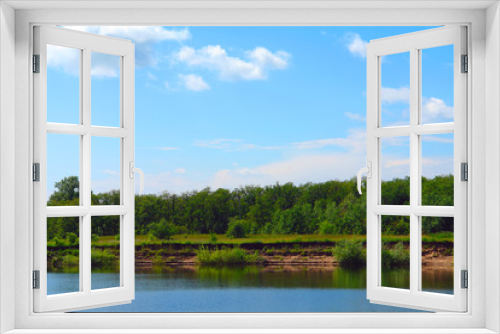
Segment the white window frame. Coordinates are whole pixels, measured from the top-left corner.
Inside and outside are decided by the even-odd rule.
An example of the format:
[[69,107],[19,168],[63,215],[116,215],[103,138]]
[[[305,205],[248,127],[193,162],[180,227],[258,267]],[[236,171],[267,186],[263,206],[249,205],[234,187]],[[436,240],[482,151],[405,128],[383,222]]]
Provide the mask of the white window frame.
[[[176,2],[133,4],[144,9],[101,10],[106,6],[118,6],[110,2],[79,2],[73,6],[80,9],[68,8],[56,10],[58,6],[72,6],[68,4],[40,1],[36,3],[12,1],[0,4],[3,18],[8,15],[8,21],[0,21],[0,36],[8,36],[5,27],[15,31],[15,74],[10,71],[11,82],[15,82],[15,118],[8,116],[5,108],[12,108],[12,101],[4,98],[13,88],[6,85],[8,78],[1,78],[0,94],[8,106],[0,108],[0,116],[15,129],[15,136],[8,132],[0,132],[1,156],[15,158],[15,239],[11,238],[13,229],[5,220],[1,221],[1,232],[8,231],[10,235],[0,234],[2,246],[0,253],[2,302],[0,306],[0,320],[7,320],[1,330],[16,329],[15,333],[37,332],[36,329],[64,329],[64,334],[85,328],[93,333],[105,332],[98,329],[127,329],[127,333],[142,332],[147,328],[174,333],[176,328],[187,328],[217,332],[237,332],[236,328],[254,328],[256,332],[277,332],[284,328],[302,328],[292,332],[338,332],[350,328],[350,332],[391,332],[404,333],[418,327],[422,333],[453,332],[488,333],[500,331],[499,311],[500,303],[498,282],[500,269],[499,253],[500,235],[498,223],[500,217],[499,128],[500,86],[500,13],[497,2],[412,2],[408,5],[398,2],[398,9],[390,9],[395,3],[379,2],[333,2],[329,3],[279,2],[244,4],[224,4],[212,1],[203,4],[189,3],[180,5]],[[466,24],[469,28],[469,44],[470,68],[468,100],[469,106],[468,132],[472,134],[468,144],[470,155],[469,208],[469,233],[468,253],[469,283],[468,296],[469,306],[467,313],[405,314],[370,314],[366,313],[300,314],[33,314],[31,282],[32,257],[32,185],[29,178],[32,152],[32,77],[29,73],[33,24],[93,25],[357,25],[401,25],[401,21],[406,25],[421,25]],[[3,159],[0,166],[0,180],[7,180],[12,167]],[[12,52],[12,40],[0,39],[2,52]],[[0,58],[1,71],[14,63],[6,56]],[[15,11],[15,25],[11,18],[13,12],[9,5],[33,9]],[[10,202],[0,197],[0,207],[3,211]],[[10,292],[5,284],[15,281],[15,292]],[[5,138],[15,138],[15,145],[5,142]],[[14,257],[3,247],[15,248]],[[171,7],[147,10],[147,6]],[[13,312],[6,309],[8,304],[16,306]],[[498,256],[491,256],[485,260],[487,252]],[[8,315],[14,315],[14,320],[8,320]],[[143,330],[129,330],[141,326]],[[52,10],[42,10],[43,6]]]
[[[461,163],[467,163],[467,132],[466,128],[467,94],[467,73],[461,73],[461,56],[467,54],[466,26],[450,26],[437,28],[370,41],[367,46],[367,159],[370,169],[371,176],[367,180],[367,296],[371,302],[419,309],[464,312],[467,308],[467,290],[461,287],[461,270],[467,270],[467,238],[466,234],[467,222],[467,182],[462,181],[460,175]],[[454,228],[453,232],[454,244],[454,275],[453,294],[446,294],[422,291],[422,248],[421,218],[426,216],[433,217],[454,217]],[[453,66],[454,118],[452,122],[428,124],[422,124],[421,96],[422,88],[422,50],[446,45],[453,45]],[[421,204],[422,188],[422,158],[421,154],[422,142],[421,135],[446,134],[454,134],[453,172],[455,176],[454,181],[454,206],[426,206]],[[382,127],[381,79],[383,74],[382,57],[408,51],[409,57],[410,91],[410,113],[408,126]],[[405,216],[409,218],[410,280],[409,290],[382,286],[381,275],[383,270],[381,258],[382,246],[382,215]],[[381,140],[389,137],[409,138],[409,147],[410,205],[383,205],[382,201]]]
[[[34,26],[34,54],[39,55],[39,73],[33,76],[34,90],[34,161],[39,164],[40,181],[33,183],[34,215],[33,223],[34,239],[34,269],[39,271],[39,289],[34,289],[34,312],[67,311],[85,309],[107,305],[114,305],[128,303],[135,298],[135,229],[134,225],[135,201],[133,173],[134,155],[134,98],[135,48],[131,41],[51,26]],[[80,54],[80,124],[67,124],[47,122],[47,45],[55,45],[78,50]],[[78,217],[80,234],[79,291],[75,292],[47,295],[47,220],[51,217]],[[78,206],[48,207],[46,202],[47,186],[47,137],[48,133],[78,136],[80,144],[79,160],[80,160],[79,186],[80,200]],[[91,225],[93,216],[120,216],[120,286],[111,288],[91,290]],[[91,57],[93,51],[118,56],[120,76],[119,127],[107,127],[91,125]],[[91,140],[97,137],[118,138],[120,153],[120,205],[91,205]]]

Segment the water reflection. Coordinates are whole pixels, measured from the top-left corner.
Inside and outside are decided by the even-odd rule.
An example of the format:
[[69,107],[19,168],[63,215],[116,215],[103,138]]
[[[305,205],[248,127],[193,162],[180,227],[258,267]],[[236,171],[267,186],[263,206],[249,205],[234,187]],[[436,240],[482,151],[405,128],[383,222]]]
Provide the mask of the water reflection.
[[[94,309],[85,312],[415,312],[415,310],[371,304],[366,298],[366,269],[274,267],[224,267],[218,268],[193,266],[178,268],[160,268],[136,271],[136,298],[132,303],[123,305]],[[453,271],[449,269],[425,270],[422,273],[426,291],[451,292],[453,285]],[[77,281],[77,273],[59,272],[50,272],[48,290],[57,293],[64,292],[69,286]],[[409,280],[409,271],[402,269],[385,271],[383,279],[397,287],[405,287]],[[120,273],[96,273],[92,275],[95,284],[117,279]]]

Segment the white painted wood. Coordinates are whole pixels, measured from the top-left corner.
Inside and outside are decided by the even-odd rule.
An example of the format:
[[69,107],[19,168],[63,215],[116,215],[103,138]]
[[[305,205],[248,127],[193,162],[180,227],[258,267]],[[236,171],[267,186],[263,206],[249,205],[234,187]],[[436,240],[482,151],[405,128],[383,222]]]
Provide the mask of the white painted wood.
[[497,238],[500,234],[500,196],[500,174],[498,170],[500,163],[500,116],[499,112],[500,108],[500,26],[500,4],[498,1],[486,11],[486,27],[488,27],[489,34],[486,39],[486,65],[488,75],[486,79],[486,116],[487,120],[486,129],[488,140],[485,145],[486,155],[485,172],[488,181],[485,188],[487,194],[485,206],[490,210],[490,223],[487,227],[485,243],[489,246],[488,254],[490,255],[485,275],[486,299],[488,306],[486,310],[486,328],[500,333],[500,286],[498,278],[500,274],[500,243]]
[[10,6],[0,2],[0,333],[15,328],[15,316],[13,307],[15,300],[15,292],[13,288],[16,280],[14,270],[15,260],[12,255],[15,248],[13,236],[15,232],[15,193],[16,189],[15,178],[15,148],[12,144],[15,140],[14,126],[15,114],[15,104],[14,99],[15,93],[14,80],[15,58],[15,12]]
[[[35,113],[34,138],[34,160],[40,163],[41,173],[40,182],[34,185],[34,227],[35,252],[34,270],[40,270],[41,285],[39,290],[34,290],[34,312],[47,312],[94,308],[106,304],[129,303],[134,297],[134,248],[134,197],[133,180],[123,177],[129,161],[133,161],[134,155],[134,45],[128,41],[59,28],[38,26],[35,29],[34,52],[40,55],[40,73],[34,76],[34,89],[36,93],[34,103]],[[47,65],[46,52],[48,44],[80,49],[80,124],[67,124],[47,123],[46,118]],[[80,217],[80,292],[47,296],[46,221],[47,217]],[[46,139],[47,133],[71,134],[80,136],[80,206],[46,207],[46,200],[46,148]],[[121,90],[120,117],[123,121],[120,128],[95,127],[91,125],[91,52],[102,52],[120,56],[122,62],[121,71]],[[91,290],[91,234],[92,216],[121,215],[120,267],[121,265],[120,287],[109,289]],[[93,206],[91,202],[91,136],[104,136],[121,138],[121,172],[122,178],[121,205],[113,206]]]
[[50,133],[68,134],[77,135],[84,135],[89,134],[93,136],[110,137],[117,137],[121,138],[125,137],[129,135],[129,130],[122,128],[115,128],[95,126],[74,124],[51,123],[47,123],[47,132]]
[[[466,125],[467,91],[467,75],[460,73],[461,54],[466,54],[466,28],[459,26],[434,29],[371,41],[367,47],[367,145],[368,159],[378,170],[374,171],[372,179],[368,179],[367,211],[367,238],[368,246],[367,295],[371,302],[396,305],[420,309],[463,312],[467,311],[467,289],[461,289],[461,281],[460,271],[468,268],[466,256],[467,252],[467,182],[462,182],[460,176],[460,164],[467,161],[467,129]],[[454,123],[445,123],[429,125],[420,125],[421,67],[420,50],[450,44],[454,44]],[[421,216],[454,216],[454,296],[421,292]],[[454,133],[454,207],[427,207],[421,205],[421,134]],[[381,56],[402,52],[410,52],[410,125],[405,127],[391,128],[380,128],[381,109],[380,104],[381,77],[380,62]],[[410,216],[410,290],[381,287],[381,249],[382,245],[380,216],[385,214]],[[380,137],[395,136],[410,136],[410,206],[381,206]]]
[[[369,8],[352,10],[346,9],[296,10],[289,6],[284,9],[246,10],[228,10],[222,4],[211,11],[199,10],[202,4],[192,6],[190,10],[128,10],[120,9],[109,11],[88,9],[39,11],[35,10],[18,11],[16,18],[16,152],[16,261],[16,302],[16,327],[20,333],[74,333],[84,331],[90,333],[222,333],[277,332],[384,333],[484,333],[491,332],[484,329],[486,303],[484,266],[492,257],[484,257],[490,246],[484,242],[485,227],[499,221],[491,218],[491,210],[485,207],[485,125],[486,91],[490,91],[489,99],[498,95],[496,90],[485,87],[485,77],[495,77],[494,73],[485,71],[485,55],[491,56],[490,61],[498,61],[498,57],[485,52],[484,40],[491,32],[485,29],[485,16],[483,10],[455,10],[465,2],[448,1],[445,10],[429,10],[431,4],[423,9],[402,10],[398,9],[387,10],[373,9],[379,2],[371,2]],[[50,24],[56,22],[79,25],[141,25],[148,24],[171,25],[312,25],[316,26],[327,25],[407,25],[411,26],[452,24],[468,22],[471,27],[470,34],[472,41],[468,48],[473,55],[471,64],[474,75],[469,77],[472,89],[468,94],[473,113],[469,113],[469,130],[472,134],[469,145],[473,158],[469,184],[471,196],[469,216],[473,223],[470,229],[469,251],[472,255],[468,261],[472,268],[469,292],[471,306],[467,314],[457,313],[415,314],[404,313],[398,314],[339,313],[335,314],[113,314],[31,314],[32,306],[30,274],[33,250],[30,242],[32,223],[32,185],[29,179],[32,145],[30,138],[32,110],[31,85],[32,76],[28,68],[31,52],[31,22]],[[99,2],[85,2],[85,6],[96,8]],[[488,279],[498,285],[498,278],[491,275]],[[498,243],[499,238],[491,234],[490,238]],[[53,8],[59,8],[62,4],[53,2]],[[490,148],[499,146],[488,142]],[[392,8],[401,4],[393,2]],[[475,9],[477,2],[470,2]],[[415,2],[409,5],[421,5]]]

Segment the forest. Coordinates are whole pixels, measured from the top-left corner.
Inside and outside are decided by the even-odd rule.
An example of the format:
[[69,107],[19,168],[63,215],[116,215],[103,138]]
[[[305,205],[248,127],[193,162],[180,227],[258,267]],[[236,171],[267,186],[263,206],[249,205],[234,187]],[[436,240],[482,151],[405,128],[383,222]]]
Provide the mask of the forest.
[[[356,179],[352,179],[343,181],[334,180],[320,183],[308,183],[296,186],[292,183],[278,184],[263,187],[249,185],[231,190],[221,188],[216,190],[206,189],[178,194],[173,194],[166,191],[161,194],[135,195],[135,223],[136,235],[151,235],[160,239],[168,239],[175,234],[225,234],[230,237],[239,238],[255,234],[297,235],[306,234],[331,235],[366,235],[366,191],[360,196],[356,189]],[[422,177],[422,205],[453,206],[454,175],[444,175],[429,179]],[[77,176],[71,176],[55,183],[56,191],[51,194],[47,206],[66,206],[79,204],[79,181]],[[410,184],[409,178],[387,181],[382,183],[382,204],[399,205],[409,205]],[[76,239],[79,233],[79,219],[70,218],[48,218],[47,225],[48,240],[57,239]],[[96,236],[119,236],[119,216],[106,216],[104,217],[92,217],[92,234]],[[409,235],[408,217],[382,216],[382,233],[389,235]],[[453,218],[439,217],[426,217],[422,224],[422,233],[427,234],[453,231]],[[104,193],[92,194],[92,205],[120,205],[120,193],[117,189]]]

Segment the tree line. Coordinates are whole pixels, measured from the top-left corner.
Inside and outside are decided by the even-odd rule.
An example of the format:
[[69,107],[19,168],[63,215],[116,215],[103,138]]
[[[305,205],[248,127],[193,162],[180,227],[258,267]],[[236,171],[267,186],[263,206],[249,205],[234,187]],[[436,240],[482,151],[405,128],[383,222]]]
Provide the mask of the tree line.
[[[153,234],[161,238],[167,238],[174,234],[228,234],[236,237],[252,234],[337,234],[353,235],[366,234],[366,194],[359,195],[356,189],[355,178],[343,181],[334,180],[325,182],[296,185],[292,183],[276,184],[262,187],[249,185],[231,190],[221,188],[216,190],[207,189],[176,194],[165,191],[161,194],[135,195],[135,227],[137,235]],[[446,175],[422,180],[422,205],[453,205],[453,175]],[[71,176],[55,183],[55,192],[51,194],[47,206],[79,205],[79,182],[77,176]],[[409,177],[382,182],[382,204],[401,205],[409,205]],[[78,234],[78,218],[48,218],[48,238],[66,238],[68,233]],[[119,234],[119,217],[94,217],[92,219],[92,233],[99,236],[114,235]],[[382,216],[382,232],[388,234],[409,235],[409,221],[407,217]],[[438,217],[426,218],[422,228],[425,234],[446,231],[453,231],[453,218]],[[91,195],[92,205],[120,205],[120,192],[116,190]]]

